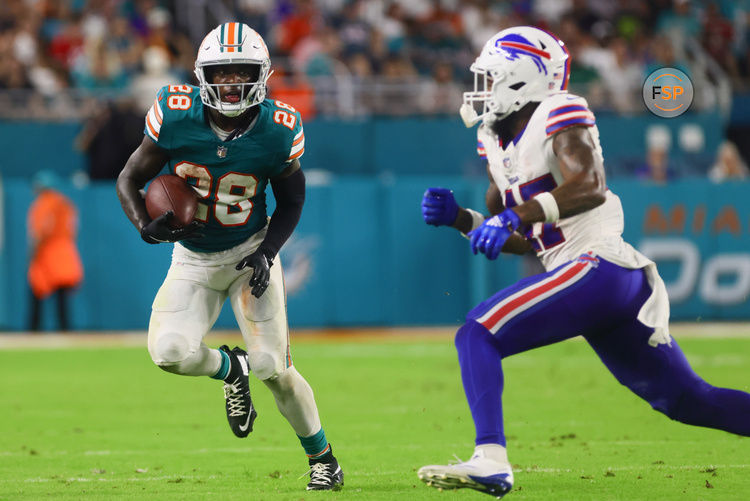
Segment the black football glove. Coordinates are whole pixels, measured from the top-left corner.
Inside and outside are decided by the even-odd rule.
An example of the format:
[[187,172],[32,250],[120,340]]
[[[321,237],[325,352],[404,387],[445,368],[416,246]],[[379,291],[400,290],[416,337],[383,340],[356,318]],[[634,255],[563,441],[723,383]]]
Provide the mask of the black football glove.
[[270,276],[270,268],[273,264],[273,257],[268,257],[261,249],[257,249],[256,251],[242,259],[236,266],[237,271],[247,267],[253,268],[253,273],[250,279],[249,284],[252,288],[251,292],[256,298],[260,298],[267,288],[269,284]]
[[171,210],[154,219],[141,229],[141,236],[144,241],[150,244],[154,244],[170,242],[174,242],[188,238],[198,238],[204,236],[197,232],[204,227],[204,223],[197,221],[193,221],[185,227],[174,229],[169,226],[169,221],[175,216]]

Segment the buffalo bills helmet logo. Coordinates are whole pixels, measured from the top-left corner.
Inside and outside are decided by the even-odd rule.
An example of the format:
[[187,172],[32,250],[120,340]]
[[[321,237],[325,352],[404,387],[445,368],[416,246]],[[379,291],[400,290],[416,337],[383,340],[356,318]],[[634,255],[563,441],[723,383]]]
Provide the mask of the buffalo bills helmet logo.
[[518,59],[521,55],[529,57],[533,60],[539,72],[547,75],[547,69],[542,58],[550,59],[549,53],[536,47],[527,39],[519,34],[510,33],[505,36],[496,40],[495,47],[501,53],[510,61]]

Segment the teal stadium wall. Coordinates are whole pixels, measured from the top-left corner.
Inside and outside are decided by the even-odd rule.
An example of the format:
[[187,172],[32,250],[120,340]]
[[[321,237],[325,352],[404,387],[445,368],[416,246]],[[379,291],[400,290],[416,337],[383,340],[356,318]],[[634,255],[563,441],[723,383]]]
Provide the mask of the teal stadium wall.
[[[479,207],[484,191],[483,183],[458,177],[410,176],[387,179],[352,176],[309,188],[307,204],[298,230],[282,253],[289,292],[289,316],[293,327],[368,325],[428,325],[461,323],[467,310],[499,288],[511,284],[523,275],[520,258],[508,256],[491,263],[470,253],[467,241],[449,229],[428,227],[421,222],[419,200],[426,185],[452,186],[461,202]],[[648,186],[635,181],[612,182],[610,187],[622,197],[626,218],[625,238],[637,247],[656,253],[661,273],[671,290],[680,296],[672,304],[673,319],[747,319],[750,315],[747,297],[750,286],[750,205],[745,184],[714,185],[695,180],[667,186]],[[82,213],[79,243],[87,277],[73,300],[73,324],[80,330],[145,329],[152,300],[167,270],[171,246],[144,244],[121,212],[112,184],[77,189],[64,189]],[[27,250],[24,220],[31,194],[27,180],[5,180],[5,228],[2,267],[2,329],[24,329],[28,310],[28,291],[26,281]],[[231,328],[234,319],[227,308],[216,325]],[[51,317],[51,303],[46,316]]]
[[[305,123],[306,149],[303,161],[305,168],[324,169],[335,173],[368,175],[388,173],[405,174],[440,174],[484,177],[484,167],[475,154],[476,136],[474,130],[465,128],[457,118],[377,118],[358,121],[348,121],[320,119]],[[686,174],[699,174],[714,157],[724,133],[724,119],[716,113],[686,114],[670,120],[653,116],[623,116],[600,112],[596,117],[608,172],[615,175],[627,173],[643,161],[645,149],[645,131],[652,125],[667,126],[672,134],[671,160]],[[85,158],[73,148],[73,140],[82,126],[76,122],[49,123],[0,121],[0,174],[7,178],[28,177],[43,167],[66,175],[85,169]],[[705,147],[698,154],[683,151],[679,138],[686,126],[695,126],[703,133]]]
[[[522,259],[508,255],[493,263],[472,255],[467,242],[451,230],[428,227],[422,222],[418,204],[427,185],[452,187],[461,203],[481,208],[486,184],[481,162],[474,156],[474,136],[451,120],[378,121],[351,123],[317,121],[307,125],[308,150],[304,159],[305,167],[339,172],[309,185],[306,207],[299,228],[282,253],[289,293],[289,314],[292,327],[371,325],[431,325],[460,324],[471,306],[526,274]],[[716,186],[699,179],[681,181],[663,187],[614,177],[609,184],[622,197],[626,215],[626,240],[658,253],[660,269],[671,291],[679,295],[671,310],[675,319],[744,319],[750,317],[746,296],[750,286],[750,207],[745,184]],[[73,299],[73,326],[85,330],[146,329],[152,300],[167,270],[171,246],[144,244],[121,211],[112,183],[96,183],[79,190],[70,185],[63,188],[79,208],[81,217],[79,243],[87,277]],[[81,160],[70,151],[70,133],[51,138],[57,149],[35,147],[21,156],[18,149],[27,147],[27,130],[0,123],[3,152],[2,245],[0,249],[0,329],[24,330],[28,313],[26,212],[32,199],[28,175],[42,166],[80,167]],[[230,329],[234,323],[230,309],[226,307],[216,326]],[[642,122],[623,129],[616,139],[624,141],[633,128],[643,131]],[[46,306],[46,327],[52,327],[52,303]],[[44,140],[56,134],[53,127],[40,136]],[[64,130],[73,131],[74,124],[58,124]],[[628,154],[643,150],[631,144]],[[13,173],[5,169],[10,162],[17,168]]]

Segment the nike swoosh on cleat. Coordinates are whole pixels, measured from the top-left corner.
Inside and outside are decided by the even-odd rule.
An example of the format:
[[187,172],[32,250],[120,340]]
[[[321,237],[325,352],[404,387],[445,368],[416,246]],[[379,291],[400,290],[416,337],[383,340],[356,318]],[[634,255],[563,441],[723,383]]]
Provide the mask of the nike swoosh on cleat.
[[250,412],[248,412],[248,416],[246,422],[242,425],[239,426],[239,430],[243,432],[247,430],[250,424],[251,416],[252,418],[252,413]]

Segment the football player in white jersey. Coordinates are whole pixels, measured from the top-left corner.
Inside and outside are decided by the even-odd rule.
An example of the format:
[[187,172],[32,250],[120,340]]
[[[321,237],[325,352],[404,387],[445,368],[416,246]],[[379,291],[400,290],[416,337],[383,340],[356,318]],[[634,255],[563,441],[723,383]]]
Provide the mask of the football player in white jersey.
[[469,238],[472,251],[494,261],[501,251],[520,254],[534,250],[547,269],[495,294],[469,312],[455,339],[465,392],[476,429],[475,450],[470,460],[456,464],[423,466],[417,476],[429,485],[442,489],[471,488],[499,497],[512,490],[513,474],[507,455],[503,426],[501,395],[503,387],[502,358],[582,334],[617,380],[673,420],[750,436],[750,393],[711,386],[694,373],[668,329],[669,308],[666,290],[654,263],[621,239],[624,222],[620,199],[607,188],[597,126],[585,99],[566,92],[570,63],[566,46],[552,34],[537,28],[524,26],[505,29],[491,38],[470,68],[475,78],[475,91],[465,93],[460,115],[468,128],[478,124],[478,153],[487,160],[490,181],[485,200],[492,215],[487,218],[475,210],[459,207],[450,189],[428,188],[422,200],[423,219],[429,225],[454,227]]

